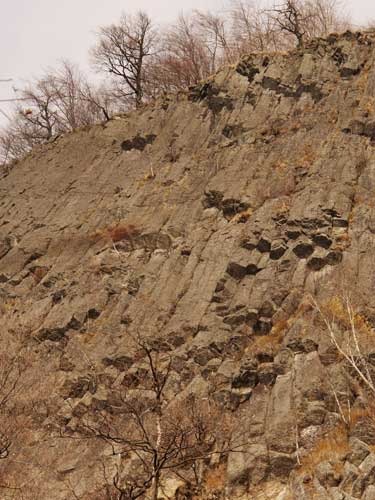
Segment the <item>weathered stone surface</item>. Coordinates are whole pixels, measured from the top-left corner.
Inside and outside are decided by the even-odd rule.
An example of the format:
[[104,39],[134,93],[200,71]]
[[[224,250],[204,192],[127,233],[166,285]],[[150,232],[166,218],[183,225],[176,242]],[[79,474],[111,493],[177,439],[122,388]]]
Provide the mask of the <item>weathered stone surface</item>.
[[285,453],[291,453],[295,451],[295,424],[293,395],[292,374],[290,373],[284,375],[279,375],[272,390],[272,393],[268,411],[266,437],[269,448],[275,451]]
[[[1,460],[1,473],[11,485],[28,484],[33,498],[67,500],[66,475],[84,500],[103,482],[102,458],[111,455],[108,472],[115,474],[118,456],[97,440],[57,440],[54,417],[73,432],[87,413],[105,411],[114,418],[119,414],[119,392],[150,398],[150,372],[133,339],[145,336],[163,364],[172,360],[166,395],[179,403],[192,392],[205,401],[211,397],[246,439],[240,452],[230,451],[223,479],[230,498],[242,496],[285,499],[336,498],[370,498],[373,493],[372,447],[375,443],[374,425],[366,412],[358,412],[349,426],[342,425],[348,409],[366,408],[364,385],[341,359],[313,302],[336,324],[341,341],[348,324],[341,299],[347,292],[353,298],[365,356],[373,366],[372,326],[375,320],[374,268],[375,216],[372,197],[375,189],[373,97],[375,93],[374,33],[347,33],[311,42],[307,47],[284,54],[253,54],[245,57],[233,68],[226,68],[184,94],[160,98],[139,110],[99,126],[58,137],[52,142],[35,148],[25,159],[0,175],[0,276],[1,352],[11,353],[16,339],[20,336],[30,364],[26,377],[33,388],[20,405],[25,410],[23,430],[12,462]],[[301,457],[319,454],[319,446],[332,451],[319,470],[303,471],[303,463],[297,468],[297,443]],[[149,179],[151,161],[155,177]],[[214,458],[202,468],[213,467]],[[30,464],[43,466],[38,472]]]
[[368,455],[369,455],[370,451],[369,447],[362,441],[356,438],[350,438],[350,453],[347,458],[353,465],[359,466]]
[[316,468],[316,475],[319,481],[323,486],[328,487],[334,487],[339,485],[342,479],[341,474],[337,472],[334,468],[329,462],[325,461],[320,463]]
[[369,445],[375,445],[375,424],[372,418],[367,416],[364,416],[359,418],[355,424],[351,433],[351,436],[360,440]]

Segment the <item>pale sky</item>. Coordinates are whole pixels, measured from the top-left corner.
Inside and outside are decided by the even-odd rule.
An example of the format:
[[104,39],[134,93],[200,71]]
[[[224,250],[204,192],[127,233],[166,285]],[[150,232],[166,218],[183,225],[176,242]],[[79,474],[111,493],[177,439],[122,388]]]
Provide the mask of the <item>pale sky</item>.
[[[0,99],[14,97],[11,85],[21,85],[23,81],[39,75],[44,69],[55,65],[59,59],[65,58],[77,63],[84,69],[88,69],[88,51],[95,41],[95,31],[98,26],[116,22],[123,11],[133,12],[143,8],[159,23],[171,21],[181,12],[196,8],[203,9],[220,10],[226,2],[222,0],[74,0],[0,0],[0,79],[13,78],[13,83],[0,82]],[[348,0],[347,4],[356,24],[375,19],[375,0]],[[0,102],[0,110],[4,108]]]

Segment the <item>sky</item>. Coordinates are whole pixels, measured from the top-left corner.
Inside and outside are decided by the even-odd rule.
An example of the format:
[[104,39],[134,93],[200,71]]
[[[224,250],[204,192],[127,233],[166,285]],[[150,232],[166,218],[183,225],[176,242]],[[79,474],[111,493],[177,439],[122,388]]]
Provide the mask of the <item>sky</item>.
[[[0,79],[13,78],[12,82],[0,82],[0,100],[14,97],[13,87],[21,86],[23,82],[41,74],[45,69],[55,66],[60,59],[68,59],[78,64],[85,70],[89,69],[88,51],[95,41],[95,30],[101,25],[109,24],[118,20],[122,12],[134,12],[140,9],[146,10],[157,23],[166,23],[176,18],[180,12],[196,8],[218,10],[223,8],[224,0],[72,0],[0,0]],[[348,0],[347,5],[355,23],[359,25],[375,19],[375,0]],[[0,102],[0,110],[5,111],[4,105]]]

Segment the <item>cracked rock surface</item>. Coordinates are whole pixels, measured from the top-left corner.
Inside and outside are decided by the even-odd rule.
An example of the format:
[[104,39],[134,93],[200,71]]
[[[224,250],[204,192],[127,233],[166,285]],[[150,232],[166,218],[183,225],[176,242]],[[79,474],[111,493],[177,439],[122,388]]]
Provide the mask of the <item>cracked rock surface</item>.
[[113,387],[143,388],[148,368],[137,357],[130,337],[141,333],[154,341],[159,352],[173,354],[170,398],[191,388],[198,394],[208,394],[235,418],[236,428],[246,433],[246,447],[228,455],[222,484],[216,493],[202,492],[189,498],[375,499],[375,425],[360,381],[339,356],[313,303],[338,316],[342,298],[349,294],[369,333],[363,351],[370,367],[375,366],[375,252],[375,34],[352,32],[312,41],[305,49],[277,55],[250,55],[185,94],[161,98],[139,110],[106,123],[57,138],[54,142],[36,148],[22,161],[0,174],[0,280],[1,350],[11,350],[17,336],[26,342],[30,364],[28,378],[32,386],[24,416],[24,434],[15,460],[0,461],[0,470],[13,484],[21,474],[39,500],[74,498],[66,489],[67,476],[83,498],[93,490],[102,470],[97,458],[108,452],[99,442],[72,443],[54,434],[51,412],[72,429],[89,408],[114,408]]

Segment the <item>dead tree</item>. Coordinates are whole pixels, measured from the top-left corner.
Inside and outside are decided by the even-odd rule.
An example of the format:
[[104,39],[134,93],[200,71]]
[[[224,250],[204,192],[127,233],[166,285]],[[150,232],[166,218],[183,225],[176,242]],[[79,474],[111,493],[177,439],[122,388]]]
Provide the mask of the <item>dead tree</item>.
[[149,57],[155,53],[156,33],[153,28],[151,20],[147,14],[140,11],[134,16],[123,15],[118,24],[114,24],[100,28],[98,35],[99,39],[97,44],[92,50],[92,57],[93,63],[96,68],[105,72],[112,76],[119,83],[118,90],[120,95],[128,101],[134,102],[136,107],[139,107],[142,103],[144,93],[145,77],[145,65]]
[[138,357],[145,368],[144,379],[147,385],[141,389],[126,388],[122,391],[113,391],[111,397],[111,406],[82,416],[74,429],[64,431],[62,436],[67,437],[79,436],[103,441],[111,446],[113,456],[117,458],[116,471],[112,476],[105,470],[108,499],[125,500],[134,500],[148,494],[152,500],[157,500],[163,478],[168,474],[188,475],[194,476],[199,483],[198,464],[214,455],[224,456],[232,450],[229,437],[229,424],[216,405],[209,399],[199,400],[191,394],[183,400],[168,392],[167,388],[172,368],[173,359],[167,355],[162,355],[146,341],[138,338],[136,342],[139,349]]
[[312,19],[313,15],[310,9],[306,9],[304,4],[299,0],[287,0],[281,5],[276,7],[276,4],[270,12],[271,17],[278,28],[283,32],[289,33],[297,39],[297,47],[303,47],[305,39],[307,33],[306,26]]
[[15,422],[12,413],[14,406],[14,401],[21,387],[21,377],[24,370],[24,366],[19,353],[14,356],[10,356],[3,353],[0,357],[0,426],[0,461],[8,458],[11,452],[11,448],[18,430],[14,426]]
[[4,162],[24,156],[34,145],[45,142],[59,134],[96,123],[104,120],[108,121],[114,113],[121,106],[112,91],[103,85],[99,87],[92,85],[78,67],[67,61],[63,61],[58,68],[47,71],[39,78],[29,82],[25,88],[17,90],[16,103],[8,124],[0,132],[0,161]]
[[297,47],[303,47],[306,40],[319,36],[325,36],[334,31],[338,31],[350,28],[350,19],[345,13],[341,4],[340,0],[285,0],[282,4],[274,6],[271,10],[267,11],[277,30],[293,37],[297,40]]
[[275,24],[272,20],[270,14],[262,7],[256,3],[245,0],[232,0],[229,9],[232,24],[231,29],[231,36],[237,57],[249,52],[273,51],[281,48],[285,48],[285,41],[279,30],[275,29]]

